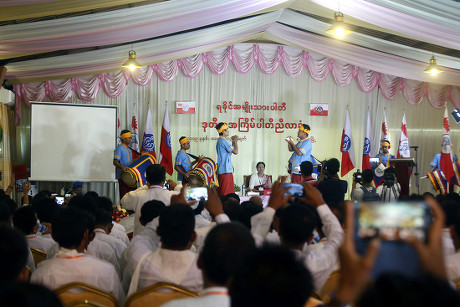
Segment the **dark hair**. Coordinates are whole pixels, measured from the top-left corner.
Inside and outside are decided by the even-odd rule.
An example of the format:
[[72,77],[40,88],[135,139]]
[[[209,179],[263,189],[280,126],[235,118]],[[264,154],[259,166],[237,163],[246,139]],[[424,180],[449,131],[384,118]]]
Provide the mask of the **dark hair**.
[[298,204],[294,204],[287,207],[281,212],[280,219],[280,236],[283,241],[289,244],[298,245],[307,242],[308,238],[311,236],[317,221],[311,210],[305,205]]
[[225,196],[228,198],[233,198],[237,200],[239,205],[240,201],[241,203],[240,196],[239,198],[238,194],[234,193],[230,193]]
[[151,221],[160,215],[161,211],[166,207],[164,203],[161,201],[156,200],[152,200],[144,203],[143,207],[142,205],[140,216],[145,224]]
[[250,232],[245,227],[238,223],[225,223],[216,226],[210,231],[206,237],[203,249],[200,255],[200,260],[204,275],[212,282],[222,286],[226,286],[227,282],[234,273],[237,267],[246,256],[255,249],[255,242]]
[[450,287],[447,281],[440,280],[427,273],[419,275],[415,278],[411,278],[398,273],[386,273],[382,275],[373,283],[372,283],[358,300],[356,306],[360,307],[365,306],[381,307],[386,306],[393,306],[397,307],[414,306],[424,307],[433,306],[460,306],[460,294]]
[[247,201],[242,203],[241,208],[242,208],[238,215],[236,220],[245,226],[250,230],[252,225],[251,224],[251,217],[263,211],[262,207],[251,202]]
[[7,195],[2,189],[0,195],[0,201],[1,201],[8,205],[11,215],[18,207],[16,203],[13,199],[11,199],[9,195]]
[[20,283],[16,282],[0,287],[1,306],[4,307],[32,306],[37,307],[63,307],[63,306],[57,295],[51,290],[44,286],[38,284],[24,283]]
[[265,246],[260,249],[256,250],[246,258],[236,272],[229,287],[229,291],[232,307],[260,306],[269,307],[287,306],[292,307],[303,307],[313,291],[313,286],[311,274],[305,266],[295,255],[292,251],[276,246]]
[[[302,124],[303,128],[307,130],[311,130],[310,126],[307,124]],[[308,133],[306,133],[307,135],[308,137]]]
[[113,203],[111,199],[105,196],[101,197],[100,195],[97,199],[97,202],[98,208],[104,209],[110,212],[111,213],[113,213]]
[[224,212],[229,218],[232,221],[238,220],[237,219],[239,213],[242,209],[240,205],[236,199],[234,198],[226,198],[224,195],[224,200],[222,201],[222,205]]
[[35,195],[34,196],[31,202],[32,205],[37,205],[35,204],[41,200],[41,199],[46,198],[50,198],[51,196],[51,192],[47,190],[41,190]]
[[[224,122],[220,122],[218,125],[217,123],[216,130],[218,130],[224,125],[226,124]],[[223,131],[219,133],[219,135],[223,135]]]
[[3,265],[0,271],[0,284],[4,284],[16,280],[26,265],[29,253],[29,249],[27,243],[23,234],[15,230],[8,225],[0,224],[0,261]]
[[84,196],[86,196],[93,197],[96,201],[97,199],[99,196],[99,194],[97,192],[93,191],[89,191],[85,193]]
[[311,175],[313,171],[313,164],[309,161],[303,161],[300,165],[301,174],[306,177],[311,176]]
[[257,163],[256,166],[256,170],[258,168],[259,164],[261,164],[265,167],[264,168],[266,167],[264,162],[261,161]]
[[335,158],[330,158],[332,159],[327,160],[325,166],[329,175],[336,175],[340,169],[340,164],[339,160]]
[[104,209],[99,208],[96,213],[95,218],[95,225],[107,226],[112,224],[112,214],[106,210]]
[[9,221],[11,217],[11,210],[7,203],[3,202],[5,201],[0,201],[0,223],[9,223]]
[[89,213],[83,210],[72,207],[62,208],[55,214],[52,220],[52,234],[53,238],[61,247],[68,248],[73,248],[80,245],[83,239],[84,232],[88,229],[90,233],[94,230],[94,220]]
[[[183,136],[179,138],[179,142],[187,137],[185,136]],[[181,143],[181,145],[182,145],[182,144]]]
[[87,212],[92,216],[95,217],[96,214],[98,209],[98,205],[96,199],[95,200],[92,196],[86,195],[76,195],[69,200],[68,207],[71,207],[80,209]]
[[50,223],[54,215],[59,209],[60,208],[57,204],[54,199],[45,197],[46,198],[42,198],[36,202],[34,202],[33,207],[35,211],[37,214],[38,219],[42,222]]
[[445,226],[449,227],[449,226],[453,225],[456,219],[459,215],[460,209],[459,211],[460,205],[460,195],[459,195],[455,193],[449,193],[443,197],[439,203],[446,217],[445,220]]
[[149,165],[146,170],[146,180],[152,185],[162,185],[166,178],[166,171],[164,166],[159,164],[152,164],[154,165]]
[[37,224],[37,219],[35,211],[31,206],[24,206],[18,209],[17,209],[13,215],[13,221],[14,227],[21,231],[24,235],[28,235],[33,233],[34,228]]
[[120,136],[124,134],[125,133],[130,132],[130,130],[125,130],[127,129],[123,130],[120,132]]
[[364,169],[362,172],[362,178],[363,182],[367,183],[371,183],[373,180],[374,176],[374,172],[370,169]]
[[190,206],[183,204],[177,204],[168,206],[161,211],[159,219],[159,225],[158,227],[163,247],[167,248],[180,249],[186,248],[194,232],[195,224],[195,218],[192,210]]

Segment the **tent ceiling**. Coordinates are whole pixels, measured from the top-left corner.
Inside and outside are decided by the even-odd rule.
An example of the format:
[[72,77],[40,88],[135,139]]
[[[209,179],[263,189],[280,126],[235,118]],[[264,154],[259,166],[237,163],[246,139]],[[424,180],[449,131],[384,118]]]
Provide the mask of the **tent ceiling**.
[[[407,63],[420,70],[400,76],[435,83],[460,85],[460,3],[452,0],[349,0],[340,2],[340,9],[345,15],[345,22],[350,25],[354,33],[339,41],[323,32],[332,24],[334,11],[338,9],[338,2],[329,0],[197,0],[146,1],[132,0],[74,0],[70,6],[69,1],[37,0],[2,0],[0,4],[0,66],[5,65],[8,69],[6,79],[11,83],[52,79],[119,70],[121,64],[127,57],[127,51],[133,46],[141,64],[151,64],[186,56],[239,42],[269,42],[282,43],[342,60],[339,50],[331,53],[330,48],[334,47],[376,57],[376,62],[388,61],[384,72],[368,62],[346,57],[350,63],[385,73],[398,75],[398,69],[402,62]],[[433,78],[422,73],[431,55],[435,55],[439,63],[447,72],[443,78]]]

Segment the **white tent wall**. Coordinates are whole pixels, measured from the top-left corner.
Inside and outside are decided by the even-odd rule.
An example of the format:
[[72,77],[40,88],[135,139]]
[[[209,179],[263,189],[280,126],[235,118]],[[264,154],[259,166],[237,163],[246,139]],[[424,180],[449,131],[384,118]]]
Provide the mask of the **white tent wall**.
[[[313,144],[313,155],[321,160],[334,157],[341,160],[340,145],[342,131],[344,124],[347,104],[350,114],[355,152],[356,168],[361,169],[363,143],[368,106],[370,108],[375,140],[379,141],[384,109],[386,110],[391,142],[394,146],[390,152],[396,156],[403,112],[406,113],[409,140],[410,144],[419,146],[418,158],[420,175],[424,176],[430,169],[429,165],[434,155],[440,151],[443,114],[444,108],[436,109],[424,99],[419,105],[409,105],[400,93],[393,102],[386,100],[377,89],[365,94],[359,87],[355,78],[347,87],[338,86],[330,75],[322,82],[314,81],[306,69],[297,77],[289,77],[281,68],[271,75],[263,73],[257,66],[244,74],[237,72],[231,64],[227,71],[220,76],[211,72],[207,66],[196,78],[191,79],[179,73],[173,81],[167,82],[160,80],[155,73],[151,83],[145,86],[139,86],[130,80],[125,90],[118,98],[111,99],[102,90],[92,103],[103,105],[117,105],[121,128],[130,128],[131,118],[128,110],[137,104],[139,134],[141,143],[148,109],[151,108],[157,157],[159,153],[161,129],[166,101],[168,102],[173,159],[179,149],[178,137],[185,136],[191,138],[191,154],[209,156],[217,160],[214,138],[218,137],[216,130],[208,126],[213,120],[236,123],[247,118],[257,124],[263,118],[266,125],[272,117],[274,125],[283,119],[284,123],[297,123],[301,121],[311,126],[311,134],[317,142]],[[288,135],[296,137],[298,129],[285,129],[283,133],[278,133],[272,128],[249,128],[247,132],[241,132],[236,128],[230,128],[230,135],[237,135],[243,139],[239,143],[239,155],[232,156],[235,184],[242,185],[243,175],[254,173],[256,163],[263,160],[266,164],[266,172],[275,178],[280,175],[287,175],[286,167],[290,155],[284,138]],[[16,149],[17,155],[13,164],[30,163],[29,108],[22,102],[21,107],[21,123],[17,128]],[[287,110],[268,111],[254,110],[248,113],[242,109],[221,111],[216,106],[222,106],[224,101],[239,105],[243,104],[272,106],[276,102],[279,106],[285,101]],[[84,190],[94,190],[102,195],[106,195],[118,201],[118,196],[112,184],[104,183],[89,183],[84,186]],[[195,115],[176,114],[175,101],[195,101],[197,110]],[[330,116],[324,117],[309,116],[309,103],[328,103]],[[460,145],[457,125],[451,120],[451,135],[455,150]],[[59,191],[63,186],[70,187],[71,183],[41,183],[40,187]],[[429,179],[420,181],[420,192],[433,191]],[[411,192],[416,192],[414,175],[412,177]],[[351,187],[351,175],[355,170],[345,177]],[[71,103],[84,103],[73,96]],[[50,140],[50,146],[54,146],[55,140]],[[410,152],[415,159],[414,150]],[[171,178],[176,179],[176,172]],[[453,108],[449,105],[449,112]]]

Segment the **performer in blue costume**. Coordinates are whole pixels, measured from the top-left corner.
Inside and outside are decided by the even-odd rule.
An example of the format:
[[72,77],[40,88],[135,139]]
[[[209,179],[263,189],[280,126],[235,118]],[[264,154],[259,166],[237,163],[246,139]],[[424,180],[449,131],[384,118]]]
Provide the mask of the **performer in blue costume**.
[[125,184],[125,183],[122,179],[122,173],[127,171],[127,167],[134,161],[133,159],[132,150],[129,146],[132,141],[131,136],[131,132],[128,130],[121,130],[120,136],[121,144],[117,146],[114,152],[113,164],[116,168],[116,178],[118,178],[120,199],[127,193],[130,191],[135,190],[135,188],[132,188]]
[[293,152],[289,160],[291,179],[291,183],[301,183],[302,179],[300,168],[300,164],[305,161],[310,161],[311,159],[312,143],[308,137],[310,132],[310,125],[302,124],[299,128],[298,134],[299,142],[296,144],[294,144],[293,138],[289,136],[285,139],[288,144],[288,151]]
[[196,164],[200,160],[201,156],[195,158],[193,162],[191,161],[189,155],[185,152],[190,149],[190,142],[188,138],[183,135],[179,140],[179,142],[181,147],[176,156],[175,165],[175,169],[178,173],[177,178],[178,181],[182,181],[183,183],[187,183],[188,173],[192,170],[192,166]]

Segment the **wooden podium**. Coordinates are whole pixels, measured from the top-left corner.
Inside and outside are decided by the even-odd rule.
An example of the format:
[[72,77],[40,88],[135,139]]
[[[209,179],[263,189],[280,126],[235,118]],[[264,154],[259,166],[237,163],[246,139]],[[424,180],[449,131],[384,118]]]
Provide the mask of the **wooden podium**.
[[409,195],[409,184],[410,178],[412,171],[412,169],[415,164],[415,162],[413,158],[400,158],[396,159],[389,159],[390,165],[394,167],[397,171],[397,180],[401,187],[401,191],[400,196],[404,196]]

